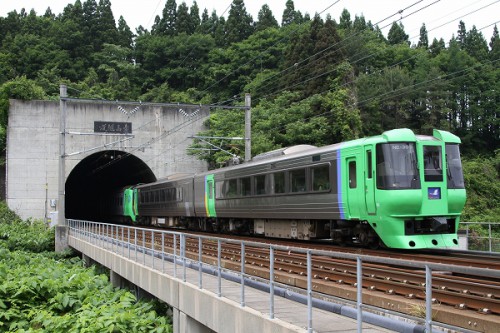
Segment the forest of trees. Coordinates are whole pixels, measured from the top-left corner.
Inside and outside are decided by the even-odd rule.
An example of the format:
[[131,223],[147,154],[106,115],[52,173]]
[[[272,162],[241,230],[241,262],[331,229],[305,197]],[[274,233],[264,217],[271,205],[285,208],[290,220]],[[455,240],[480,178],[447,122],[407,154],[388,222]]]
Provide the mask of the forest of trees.
[[[283,13],[272,13],[267,5],[262,6],[255,21],[247,11],[243,0],[234,0],[225,16],[199,8],[195,1],[190,7],[175,0],[167,0],[161,16],[157,16],[152,27],[137,26],[134,33],[122,16],[115,20],[109,0],[77,0],[65,7],[62,13],[55,14],[48,8],[45,13],[24,10],[11,12],[0,18],[0,146],[5,148],[5,131],[7,120],[8,98],[27,99],[57,99],[61,82],[67,84],[71,97],[150,102],[177,102],[222,105],[243,105],[245,92],[252,95],[252,155],[294,143],[323,145],[359,137],[379,134],[384,130],[406,127],[422,134],[430,134],[432,128],[450,130],[463,140],[462,151],[465,156],[496,159],[500,142],[499,106],[500,102],[500,39],[497,25],[481,30],[466,25],[466,17],[458,24],[456,34],[449,40],[439,39],[429,40],[426,25],[422,25],[417,43],[411,43],[402,21],[381,23],[390,26],[387,36],[367,18],[339,10],[338,17],[313,15],[295,10],[293,0],[280,0],[287,4]],[[207,134],[221,136],[243,136],[243,112],[214,111],[209,121]],[[199,155],[215,166],[228,157],[223,151],[217,153],[202,151]],[[241,156],[242,147],[239,143],[227,142],[225,147]]]

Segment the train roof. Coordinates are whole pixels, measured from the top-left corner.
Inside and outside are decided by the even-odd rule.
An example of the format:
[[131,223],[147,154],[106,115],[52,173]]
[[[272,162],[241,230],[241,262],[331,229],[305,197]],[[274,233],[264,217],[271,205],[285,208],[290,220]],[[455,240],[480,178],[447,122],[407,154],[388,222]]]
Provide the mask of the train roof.
[[155,184],[181,179],[189,178],[211,174],[215,172],[236,170],[252,166],[257,166],[265,164],[276,163],[291,158],[299,158],[307,156],[334,152],[340,149],[355,147],[364,144],[374,144],[388,142],[405,142],[428,141],[442,141],[452,143],[461,143],[460,139],[449,132],[440,130],[433,130],[433,136],[416,135],[411,129],[402,128],[386,131],[380,135],[353,140],[320,147],[309,145],[300,145],[278,149],[255,156],[251,161],[241,164],[208,171],[195,174],[191,173],[184,173],[174,174],[162,179],[158,180]]

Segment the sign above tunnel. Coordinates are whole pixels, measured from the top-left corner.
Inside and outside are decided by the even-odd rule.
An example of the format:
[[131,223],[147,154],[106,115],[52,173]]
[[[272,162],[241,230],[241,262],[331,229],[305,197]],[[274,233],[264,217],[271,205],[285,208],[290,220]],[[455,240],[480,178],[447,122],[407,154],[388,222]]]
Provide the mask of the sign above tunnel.
[[126,134],[131,134],[132,132],[132,123],[130,122],[112,122],[98,121],[94,121],[94,132],[97,133],[103,133]]

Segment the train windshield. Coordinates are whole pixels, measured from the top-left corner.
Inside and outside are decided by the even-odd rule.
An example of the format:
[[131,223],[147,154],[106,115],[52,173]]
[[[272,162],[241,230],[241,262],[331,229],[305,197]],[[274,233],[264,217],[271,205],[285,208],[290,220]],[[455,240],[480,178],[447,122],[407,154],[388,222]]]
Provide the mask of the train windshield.
[[447,176],[448,184],[448,189],[465,189],[463,174],[462,166],[460,156],[459,148],[458,144],[447,144],[446,147]]
[[377,188],[380,189],[394,190],[403,189],[417,189],[421,188],[419,175],[417,167],[417,163],[415,145],[414,143],[389,143],[385,144],[378,144],[376,148],[376,159],[377,167],[376,171],[377,181]]

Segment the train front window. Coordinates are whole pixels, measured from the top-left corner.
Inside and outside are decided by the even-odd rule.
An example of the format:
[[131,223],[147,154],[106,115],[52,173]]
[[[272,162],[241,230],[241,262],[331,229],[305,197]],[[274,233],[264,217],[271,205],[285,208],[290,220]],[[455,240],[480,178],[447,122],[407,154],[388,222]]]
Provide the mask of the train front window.
[[423,146],[424,162],[424,173],[425,181],[443,181],[442,154],[441,150],[441,146],[431,146],[425,145],[427,146]]
[[447,144],[445,149],[446,149],[447,174],[448,186],[449,189],[465,189],[462,166],[460,156],[459,148],[458,144]]
[[417,165],[416,152],[414,143],[388,143],[386,144],[378,144],[376,147],[376,168],[377,188],[380,189],[394,190],[403,189],[417,189],[421,188]]

